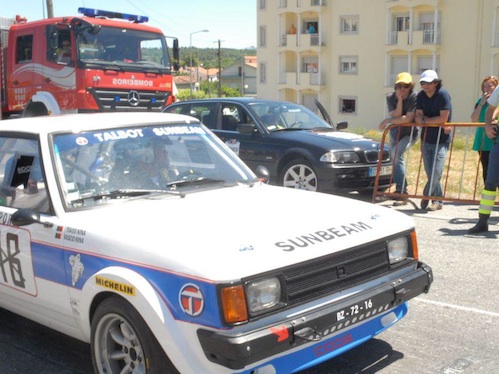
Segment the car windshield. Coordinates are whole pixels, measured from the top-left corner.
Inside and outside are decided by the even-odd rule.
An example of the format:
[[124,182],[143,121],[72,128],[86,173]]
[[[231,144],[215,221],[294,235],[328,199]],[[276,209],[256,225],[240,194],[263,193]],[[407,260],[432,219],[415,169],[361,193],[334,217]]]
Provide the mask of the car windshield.
[[163,35],[150,32],[118,28],[114,27],[102,27],[97,35],[93,35],[86,32],[77,35],[77,45],[79,58],[87,67],[125,71],[147,71],[153,73],[168,73],[170,68],[170,62],[168,56],[165,39]]
[[199,124],[179,124],[175,125],[140,126],[89,132],[58,134],[53,136],[53,149],[56,162],[57,176],[68,208],[77,208],[112,202],[121,199],[154,194],[185,194],[200,188],[227,186],[242,183],[254,182],[255,177],[243,163]]
[[250,104],[250,106],[255,115],[258,116],[263,125],[270,131],[279,131],[291,129],[315,129],[320,128],[329,129],[333,129],[329,124],[319,117],[319,116],[303,106],[297,105],[291,103],[269,102],[259,102]]

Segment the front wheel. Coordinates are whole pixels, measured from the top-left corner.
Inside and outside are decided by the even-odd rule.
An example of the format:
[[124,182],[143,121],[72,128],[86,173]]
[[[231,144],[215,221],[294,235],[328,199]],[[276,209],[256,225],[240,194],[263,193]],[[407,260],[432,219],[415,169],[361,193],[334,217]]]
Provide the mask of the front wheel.
[[290,162],[284,167],[280,177],[281,185],[285,187],[305,190],[314,191],[318,191],[318,179],[316,174],[313,168],[309,162],[302,159],[298,159]]
[[97,308],[91,323],[91,343],[92,359],[96,373],[117,374],[121,373],[142,374],[177,374],[178,372],[166,355],[149,328],[137,311],[125,300],[118,297],[112,297],[103,301]]

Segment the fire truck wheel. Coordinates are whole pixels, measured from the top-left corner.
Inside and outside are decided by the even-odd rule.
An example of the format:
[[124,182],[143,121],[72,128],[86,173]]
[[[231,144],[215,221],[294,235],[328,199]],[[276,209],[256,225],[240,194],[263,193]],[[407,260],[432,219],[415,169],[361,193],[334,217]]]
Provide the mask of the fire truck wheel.
[[149,328],[140,315],[131,304],[122,298],[113,296],[103,301],[97,308],[91,322],[91,344],[92,358],[95,370],[100,373],[118,374],[124,372],[138,372],[146,374],[179,374],[166,355]]
[[37,102],[32,102],[26,107],[22,115],[22,117],[32,117],[48,115],[48,111],[44,104]]

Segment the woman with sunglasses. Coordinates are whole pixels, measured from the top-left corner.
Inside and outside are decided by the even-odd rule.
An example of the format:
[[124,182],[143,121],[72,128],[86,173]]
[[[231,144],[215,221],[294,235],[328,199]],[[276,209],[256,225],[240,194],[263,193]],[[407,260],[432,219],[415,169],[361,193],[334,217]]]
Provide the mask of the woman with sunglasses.
[[[408,72],[403,72],[397,75],[393,92],[386,97],[389,116],[382,121],[379,125],[379,129],[383,130],[390,125],[400,125],[413,122],[415,117],[416,101],[417,94],[413,90],[414,86],[412,81],[412,77]],[[390,146],[391,156],[393,160],[393,177],[396,187],[395,193],[404,195],[407,195],[407,191],[406,168],[404,160],[404,153],[415,143],[417,136],[417,128],[409,126],[395,126],[390,129]],[[408,200],[406,196],[399,196],[393,205],[396,206],[406,205]]]

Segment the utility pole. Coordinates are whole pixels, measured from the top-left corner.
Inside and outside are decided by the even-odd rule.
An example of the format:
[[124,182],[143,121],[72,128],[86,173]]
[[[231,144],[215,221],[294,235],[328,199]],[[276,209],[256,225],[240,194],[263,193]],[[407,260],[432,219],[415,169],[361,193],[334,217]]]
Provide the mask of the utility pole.
[[53,8],[53,4],[52,0],[46,0],[47,14],[49,19],[54,17]]
[[222,97],[222,93],[221,76],[221,41],[219,38],[218,43],[218,84],[218,97]]

